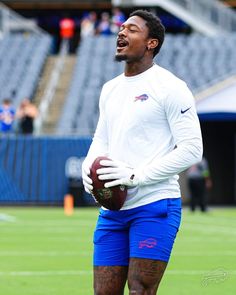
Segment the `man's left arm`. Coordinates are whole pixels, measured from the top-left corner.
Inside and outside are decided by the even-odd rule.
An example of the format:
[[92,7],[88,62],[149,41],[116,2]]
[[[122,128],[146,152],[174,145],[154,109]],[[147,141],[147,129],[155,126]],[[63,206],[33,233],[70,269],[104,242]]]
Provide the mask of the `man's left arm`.
[[154,159],[151,164],[143,168],[140,172],[140,181],[143,185],[156,182],[159,182],[179,173],[183,171],[201,160],[203,149],[201,131],[198,117],[196,111],[194,99],[189,89],[185,86],[171,94],[163,101],[163,105],[176,148],[174,149],[163,157]]

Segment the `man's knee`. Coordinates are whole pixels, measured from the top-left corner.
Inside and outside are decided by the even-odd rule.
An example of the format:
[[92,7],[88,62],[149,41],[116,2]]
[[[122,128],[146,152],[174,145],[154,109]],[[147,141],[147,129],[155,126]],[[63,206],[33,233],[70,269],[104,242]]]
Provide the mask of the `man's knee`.
[[138,258],[131,258],[130,261],[128,279],[129,294],[136,295],[155,295],[167,265],[167,262],[155,260],[146,259]]
[[94,267],[94,294],[97,295],[123,295],[125,285],[127,277],[128,267],[124,266],[96,266],[98,267]]
[[119,286],[115,284],[112,286],[111,286],[104,284],[98,284],[94,286],[94,295],[123,295],[124,293],[124,288],[123,286]]
[[101,286],[94,286],[94,295],[105,295],[107,291],[103,286],[101,289]]
[[124,293],[124,291],[122,290],[108,289],[105,287],[97,287],[95,288],[94,289],[94,295],[123,295]]
[[129,295],[155,295],[157,291],[158,285],[159,284],[151,285],[146,285],[145,283],[138,281],[129,281],[128,283],[129,291]]

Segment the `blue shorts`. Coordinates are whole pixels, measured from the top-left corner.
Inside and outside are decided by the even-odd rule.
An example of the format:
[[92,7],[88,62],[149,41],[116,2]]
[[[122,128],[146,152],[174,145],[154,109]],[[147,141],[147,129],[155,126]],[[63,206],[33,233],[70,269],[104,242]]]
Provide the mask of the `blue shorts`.
[[97,225],[94,234],[94,266],[125,266],[129,264],[129,258],[144,258],[164,261],[168,262],[177,233],[180,225],[181,217],[181,198],[165,199],[132,209],[117,211],[113,211],[100,209]]

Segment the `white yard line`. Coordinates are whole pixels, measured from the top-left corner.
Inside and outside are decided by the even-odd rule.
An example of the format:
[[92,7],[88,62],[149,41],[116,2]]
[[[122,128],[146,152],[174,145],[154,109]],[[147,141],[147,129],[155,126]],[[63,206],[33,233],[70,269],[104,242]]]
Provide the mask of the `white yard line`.
[[19,257],[26,256],[46,256],[44,257],[53,256],[88,256],[92,255],[92,250],[91,252],[87,251],[61,251],[63,252],[57,251],[17,251],[0,251],[0,256],[21,256]]
[[173,252],[173,256],[188,256],[193,257],[197,256],[202,257],[214,257],[221,256],[219,257],[226,256],[236,256],[236,251],[222,251],[218,250],[220,251],[202,252],[196,252],[192,251],[188,252],[182,251],[184,252],[175,251]]
[[92,273],[92,271],[74,270],[63,270],[57,271],[51,270],[53,271],[16,271],[0,272],[0,276],[59,276],[82,275],[91,275]]
[[190,224],[185,223],[183,226],[183,230],[190,229],[192,230],[190,231],[198,231],[202,233],[208,233],[206,234],[217,233],[224,234],[232,236],[236,236],[236,234],[235,227],[218,226],[214,225],[206,225],[192,224],[188,223]]
[[[72,242],[72,240],[75,244],[77,242],[81,243],[85,242],[88,243],[88,239],[85,237],[79,237],[79,233],[77,236],[70,236],[68,241],[68,237],[60,236],[61,235],[55,236],[38,236],[37,239],[41,241],[42,239],[45,243],[45,241],[51,241],[56,242],[54,241],[63,242]],[[1,242],[5,241],[9,241],[12,243],[16,242],[14,241],[17,241],[17,243],[22,243],[23,241],[21,237],[17,236],[10,236],[1,237],[2,233],[1,232],[0,239],[0,245],[1,247]],[[92,243],[92,237],[90,242]]]
[[195,221],[197,222],[189,221],[191,222],[187,222],[183,223],[183,226],[201,226],[215,228],[220,229],[218,228],[223,229],[228,229],[235,230],[235,226],[232,224],[235,224],[231,222],[230,225],[217,223],[213,222],[210,223],[200,222]]
[[[0,251],[0,257],[11,256],[17,257],[18,255],[19,257],[26,256],[33,256],[37,257],[39,256],[43,257],[66,256],[92,256],[93,251],[92,250],[90,251]],[[232,256],[236,256],[236,251],[222,251],[218,250],[220,251],[210,251],[209,253],[205,252],[191,251],[174,251],[173,255],[176,256],[188,256],[192,257],[196,256],[197,257],[203,257]]]
[[[92,271],[80,270],[61,270],[57,271],[53,270],[48,270],[46,271],[16,271],[0,272],[0,276],[69,276],[73,275],[77,276],[81,275],[88,276],[92,275]],[[228,275],[236,275],[236,270],[215,270],[211,271],[207,270],[168,270],[167,269],[166,274],[171,275],[184,275],[188,276],[203,275],[215,275],[217,271],[218,273],[219,271],[219,276],[223,271]]]

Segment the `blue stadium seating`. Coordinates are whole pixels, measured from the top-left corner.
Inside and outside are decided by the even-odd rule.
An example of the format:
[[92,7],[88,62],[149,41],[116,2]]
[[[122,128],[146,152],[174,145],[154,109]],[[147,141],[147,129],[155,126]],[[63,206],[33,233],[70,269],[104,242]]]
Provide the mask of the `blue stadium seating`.
[[[94,131],[98,117],[98,104],[100,91],[103,84],[123,71],[124,64],[113,62],[116,42],[116,37],[112,36],[110,37],[99,36],[95,37],[88,37],[82,41],[77,53],[77,61],[72,82],[67,96],[66,101],[57,130],[59,134],[71,133],[75,133],[79,135],[92,135]],[[189,35],[182,34],[176,35],[167,34],[163,47],[159,55],[155,59],[156,63],[171,71],[180,78],[186,81],[190,89],[195,93],[218,81],[236,73],[236,56],[235,52],[236,34],[230,34],[214,38],[206,37],[196,33]]]
[[22,99],[26,97],[31,99],[33,97],[43,66],[52,46],[52,38],[45,34],[7,34],[0,41],[0,102],[5,98],[11,98],[16,107]]

